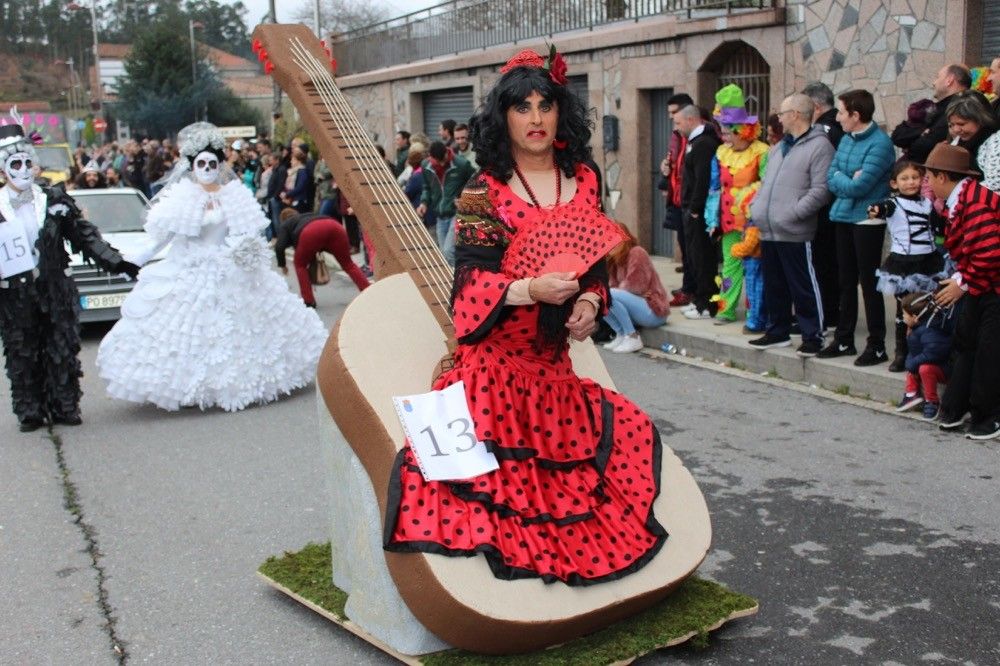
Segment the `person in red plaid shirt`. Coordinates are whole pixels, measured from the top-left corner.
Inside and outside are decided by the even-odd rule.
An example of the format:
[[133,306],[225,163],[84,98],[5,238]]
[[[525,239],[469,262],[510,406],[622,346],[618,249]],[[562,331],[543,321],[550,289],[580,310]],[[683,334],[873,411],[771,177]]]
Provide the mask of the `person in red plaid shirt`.
[[943,396],[939,427],[943,430],[957,430],[963,427],[965,414],[970,413],[971,419],[966,436],[971,439],[984,440],[1000,436],[1000,195],[981,185],[975,178],[978,174],[970,169],[970,155],[965,149],[940,142],[931,152],[925,164],[935,195],[946,202],[945,246],[955,265],[955,271],[949,279],[943,280],[934,298],[938,306],[945,307],[957,304],[960,309],[954,342],[957,354],[951,379]]

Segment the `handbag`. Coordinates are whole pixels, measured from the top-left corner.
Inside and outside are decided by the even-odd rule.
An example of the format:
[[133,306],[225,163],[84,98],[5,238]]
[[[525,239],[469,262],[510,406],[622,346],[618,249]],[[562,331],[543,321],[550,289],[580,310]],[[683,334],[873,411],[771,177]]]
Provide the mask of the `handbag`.
[[322,253],[317,253],[313,260],[309,264],[307,269],[311,284],[316,285],[324,285],[330,282],[331,278],[329,270],[322,256]]

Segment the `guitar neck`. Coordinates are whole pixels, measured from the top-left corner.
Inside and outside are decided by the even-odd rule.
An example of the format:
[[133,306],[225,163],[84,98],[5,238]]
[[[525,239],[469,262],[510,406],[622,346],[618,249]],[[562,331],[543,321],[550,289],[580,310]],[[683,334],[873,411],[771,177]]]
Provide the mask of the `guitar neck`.
[[449,308],[449,300],[453,276],[451,268],[399,186],[385,161],[378,152],[333,78],[330,57],[314,34],[304,25],[261,24],[254,31],[254,48],[269,65],[272,75],[298,110],[302,123],[314,139],[342,194],[346,197],[374,247],[374,267],[378,278],[402,272],[409,273],[449,341],[454,338],[454,328]]

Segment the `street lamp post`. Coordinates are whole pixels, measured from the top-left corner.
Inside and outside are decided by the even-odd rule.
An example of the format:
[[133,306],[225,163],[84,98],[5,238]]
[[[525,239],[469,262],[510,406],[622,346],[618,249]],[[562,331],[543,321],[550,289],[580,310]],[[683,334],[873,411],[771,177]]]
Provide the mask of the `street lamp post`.
[[[96,84],[96,88],[92,90],[93,100],[96,104],[98,112],[103,116],[103,98],[101,68],[99,50],[98,29],[96,19],[96,0],[91,0],[89,8],[91,17],[93,40],[93,50]],[[75,2],[71,2],[67,5],[67,9],[75,11],[88,8]]]

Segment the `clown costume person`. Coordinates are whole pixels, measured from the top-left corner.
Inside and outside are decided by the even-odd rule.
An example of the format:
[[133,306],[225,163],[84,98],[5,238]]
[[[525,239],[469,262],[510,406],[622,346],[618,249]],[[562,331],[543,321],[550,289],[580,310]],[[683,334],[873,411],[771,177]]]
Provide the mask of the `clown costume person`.
[[[718,309],[714,324],[719,325],[734,322],[745,276],[748,283],[747,295],[760,301],[762,276],[759,261],[743,259],[733,252],[735,246],[742,241],[747,224],[750,205],[760,187],[766,166],[769,147],[759,139],[760,129],[757,117],[748,115],[744,106],[744,94],[736,84],[729,84],[716,93],[717,106],[713,115],[720,123],[724,142],[718,149],[712,164],[710,192],[705,211],[706,228],[710,234],[721,233],[723,262],[720,291],[717,297]],[[759,321],[760,303],[750,302],[748,309],[748,329],[754,331],[762,329],[765,322]],[[758,321],[753,321],[756,312]]]
[[170,244],[165,260],[147,264],[139,274],[138,283],[122,305],[122,317],[101,343],[96,364],[111,396],[139,403],[149,402],[169,411],[190,405],[204,409],[215,405],[232,412],[254,403],[269,402],[311,382],[327,333],[315,311],[305,306],[270,265],[270,254],[261,235],[268,222],[251,194],[224,164],[224,139],[217,127],[208,123],[196,123],[183,129],[178,137],[182,158],[151,207],[144,227],[157,242],[134,259],[141,266]]
[[43,188],[33,184],[33,170],[37,161],[31,138],[26,137],[15,110],[11,111],[14,123],[0,127],[0,156],[5,184],[0,190],[0,331],[11,388],[13,408],[22,432],[31,432],[47,424],[78,425],[82,422],[79,406],[82,393],[78,382],[83,370],[77,356],[80,350],[79,327],[79,294],[71,276],[66,243],[102,269],[135,277],[139,268],[126,260],[103,239],[95,226],[83,218],[80,211],[61,186]]

